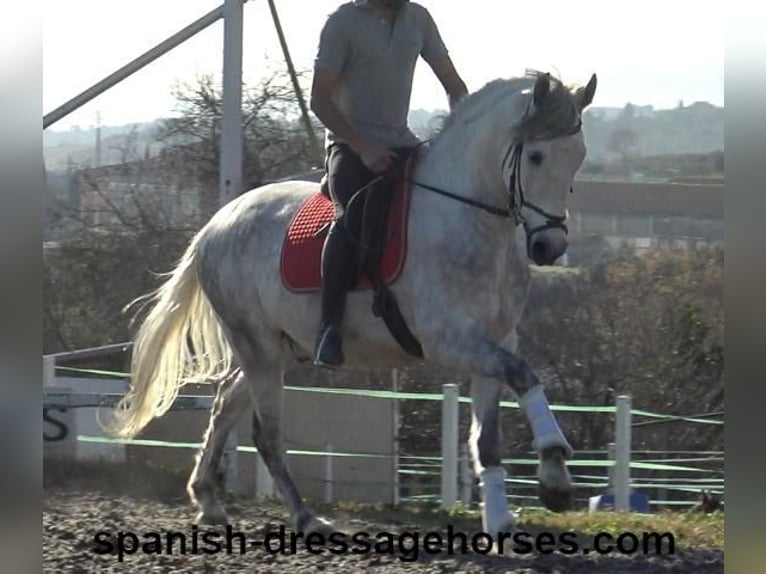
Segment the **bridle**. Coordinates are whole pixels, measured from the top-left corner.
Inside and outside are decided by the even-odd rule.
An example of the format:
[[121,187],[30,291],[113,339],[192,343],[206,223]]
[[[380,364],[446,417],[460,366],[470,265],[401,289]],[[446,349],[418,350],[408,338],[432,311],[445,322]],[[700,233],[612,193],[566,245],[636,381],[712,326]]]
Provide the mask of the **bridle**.
[[[527,246],[530,247],[532,238],[535,234],[548,229],[559,228],[568,234],[568,228],[565,222],[568,216],[551,214],[525,198],[520,176],[521,162],[524,145],[524,141],[511,141],[501,164],[501,177],[503,177],[507,166],[509,171],[507,191],[508,195],[508,208],[502,208],[425,184],[413,180],[412,184],[432,192],[483,210],[493,215],[505,218],[512,218],[515,227],[523,223],[527,238]],[[528,223],[522,212],[524,208],[530,209],[545,218],[545,222],[539,226],[529,229]],[[571,131],[563,135],[573,135],[581,130],[581,123],[579,122]],[[574,190],[570,188],[570,194]]]
[[[505,218],[512,218],[514,228],[523,223],[527,240],[527,248],[529,253],[534,235],[545,230],[557,228],[568,234],[568,228],[565,223],[567,215],[558,215],[552,214],[526,199],[522,186],[520,173],[524,142],[514,140],[509,145],[501,165],[501,180],[507,165],[509,170],[509,179],[507,188],[508,196],[508,208],[502,208],[416,181],[411,179],[411,185],[420,187],[434,193],[485,211],[493,215]],[[363,192],[380,181],[392,177],[400,167],[395,165],[385,174],[379,175],[356,192],[348,203],[349,206],[362,196]],[[539,226],[529,229],[528,222],[521,211],[525,208],[529,209],[545,218],[545,222]],[[411,154],[431,141],[424,139],[410,149]],[[573,129],[563,135],[573,135],[582,129],[582,123],[578,122]],[[570,187],[570,194],[574,189]],[[345,210],[347,215],[350,210]]]

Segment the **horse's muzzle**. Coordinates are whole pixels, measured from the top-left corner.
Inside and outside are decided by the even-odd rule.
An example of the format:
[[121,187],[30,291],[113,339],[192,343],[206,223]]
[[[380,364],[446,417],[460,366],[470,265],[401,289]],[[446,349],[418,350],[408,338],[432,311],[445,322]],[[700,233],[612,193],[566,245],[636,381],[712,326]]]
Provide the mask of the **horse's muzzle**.
[[568,245],[568,241],[565,234],[561,233],[540,233],[533,237],[528,243],[528,256],[536,265],[545,266],[553,265],[566,251]]

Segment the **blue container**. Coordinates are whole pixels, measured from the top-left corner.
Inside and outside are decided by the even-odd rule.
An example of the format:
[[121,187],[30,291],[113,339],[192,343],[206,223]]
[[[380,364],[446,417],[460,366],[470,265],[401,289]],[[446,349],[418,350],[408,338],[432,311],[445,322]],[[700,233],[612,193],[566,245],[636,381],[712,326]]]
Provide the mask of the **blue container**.
[[[615,501],[613,493],[604,493],[606,494],[590,498],[589,512],[614,510]],[[635,491],[630,493],[629,502],[630,512],[646,513],[650,513],[650,505],[648,496],[644,494]]]

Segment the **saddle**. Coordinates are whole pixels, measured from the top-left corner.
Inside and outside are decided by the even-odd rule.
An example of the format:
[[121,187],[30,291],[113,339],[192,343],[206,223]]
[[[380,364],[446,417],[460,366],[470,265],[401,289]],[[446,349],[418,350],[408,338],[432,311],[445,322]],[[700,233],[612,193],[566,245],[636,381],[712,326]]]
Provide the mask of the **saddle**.
[[[417,357],[423,357],[422,348],[406,324],[393,294],[388,287],[398,279],[404,266],[406,256],[407,228],[411,191],[410,176],[415,154],[409,153],[393,173],[356,194],[346,206],[346,217],[353,223],[346,228],[360,230],[351,237],[357,247],[359,266],[352,290],[372,289],[374,293],[372,309],[374,315],[383,319],[392,335],[404,350]],[[297,293],[319,292],[321,285],[321,254],[326,234],[334,218],[334,209],[324,175],[316,193],[309,196],[297,211],[286,232],[281,255],[280,268],[283,283],[288,290]]]

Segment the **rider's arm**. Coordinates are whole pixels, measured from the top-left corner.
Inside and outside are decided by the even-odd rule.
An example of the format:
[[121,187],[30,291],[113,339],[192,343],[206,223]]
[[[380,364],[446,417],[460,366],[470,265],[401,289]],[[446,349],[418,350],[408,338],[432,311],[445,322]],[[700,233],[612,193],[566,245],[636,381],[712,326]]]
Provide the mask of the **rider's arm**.
[[429,12],[423,9],[424,19],[425,38],[421,54],[423,58],[429,65],[444,88],[448,96],[450,109],[454,109],[455,105],[468,93],[467,87],[457,72],[449,55],[448,50],[442,39],[438,28]]
[[455,105],[468,93],[467,87],[457,72],[451,59],[449,56],[444,56],[429,63],[432,69],[444,88],[448,96],[449,100],[450,109],[454,109]]
[[310,102],[311,109],[324,126],[342,140],[346,142],[355,152],[360,153],[364,143],[362,138],[348,123],[333,101],[332,96],[338,84],[340,74],[324,68],[315,67],[313,77]]
[[314,71],[311,96],[311,109],[324,125],[339,138],[348,144],[359,157],[367,168],[376,173],[381,173],[387,170],[395,157],[394,152],[390,150],[367,140],[352,128],[334,102],[332,96],[340,75],[328,70],[317,67]]

